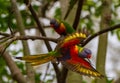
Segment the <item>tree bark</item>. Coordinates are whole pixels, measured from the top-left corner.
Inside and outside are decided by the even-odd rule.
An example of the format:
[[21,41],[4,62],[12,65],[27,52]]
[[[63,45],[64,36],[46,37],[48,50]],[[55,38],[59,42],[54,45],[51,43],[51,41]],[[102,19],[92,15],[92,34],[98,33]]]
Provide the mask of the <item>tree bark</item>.
[[16,83],[26,83],[26,81],[24,77],[19,69],[16,65],[12,58],[11,57],[8,52],[4,52],[3,56],[2,56],[4,59],[11,72],[12,78],[18,82]]
[[82,83],[82,76],[78,73],[71,71],[69,71],[67,76],[66,83]]
[[[97,58],[96,67],[99,72],[105,75],[105,67],[106,57],[107,49],[107,45],[108,39],[107,41],[108,37],[108,33],[106,33],[102,34],[99,38],[98,50],[97,54]],[[111,0],[102,0],[102,13],[100,26],[100,30],[105,29],[103,28],[109,27],[110,22],[111,18]],[[97,82],[95,83],[106,83],[106,79],[99,79],[95,81]]]
[[[25,31],[25,27],[23,23],[21,14],[19,10],[18,9],[16,0],[11,0],[12,9],[13,9],[15,17],[17,22],[18,30],[18,31],[21,33],[19,34],[24,36],[25,34],[24,29]],[[34,71],[33,70],[32,66],[28,63],[26,63],[27,75],[27,79],[28,83],[35,83]],[[30,55],[30,53],[27,41],[22,41],[23,49],[24,56],[25,55]]]

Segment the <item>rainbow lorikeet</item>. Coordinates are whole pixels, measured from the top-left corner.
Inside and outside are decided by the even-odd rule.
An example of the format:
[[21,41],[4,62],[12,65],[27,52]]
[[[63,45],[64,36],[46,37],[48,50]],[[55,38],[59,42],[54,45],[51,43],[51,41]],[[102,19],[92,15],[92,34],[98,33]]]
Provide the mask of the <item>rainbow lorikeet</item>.
[[64,38],[64,39],[60,41],[60,44],[59,42],[55,51],[52,51],[48,53],[44,54],[40,54],[31,56],[17,57],[15,58],[19,59],[24,60],[27,62],[31,63],[33,65],[39,65],[45,63],[49,61],[55,60],[62,63],[65,67],[71,70],[79,73],[85,75],[89,76],[98,77],[100,78],[104,76],[102,75],[97,71],[93,68],[89,61],[86,60],[86,58],[90,58],[91,54],[91,51],[89,49],[78,46],[78,44],[82,42],[86,37],[86,35],[81,33],[75,33],[70,35],[69,35]]
[[[61,55],[60,49],[65,48],[67,48],[80,43],[81,42],[86,38],[86,35],[81,33],[77,33],[70,35],[66,37],[62,40],[60,41],[56,47],[57,49],[54,51],[52,51],[46,54],[42,54],[38,55],[40,54],[29,56],[19,57],[15,57],[18,59],[22,59],[28,62],[31,62],[32,65],[42,64],[46,62],[50,61],[56,58],[56,57],[60,57]],[[81,49],[83,48],[81,47],[80,51],[83,52],[81,51],[85,49]]]
[[73,27],[70,26],[67,22],[54,19],[51,19],[50,21],[50,25],[59,35],[63,35],[66,36],[67,34],[71,34],[75,32],[75,29],[74,31]]
[[[85,60],[85,58],[79,57],[78,58],[79,54],[78,50],[79,52],[79,46],[75,45],[73,46],[72,46],[68,49],[61,49],[66,51],[61,54],[65,55],[61,57],[58,57],[58,59],[63,65],[65,67],[68,69],[72,70],[73,71],[81,74],[84,75],[90,76],[97,77],[101,78],[104,77],[104,76],[100,74],[97,70],[95,70],[89,62],[90,61]],[[89,56],[90,53],[85,53]]]
[[[63,56],[57,58],[57,60],[61,62],[65,67],[71,70],[79,73],[83,75],[92,76],[102,78],[100,77],[105,77],[98,72],[98,71],[93,68],[89,61],[87,61],[89,57],[90,59],[91,55],[91,51],[89,49],[81,47],[78,45],[81,41],[82,43],[82,38],[80,38],[81,40],[80,42],[77,37],[78,37],[78,34],[76,33],[73,35],[68,36],[70,37],[65,38],[65,40],[61,42],[65,44],[61,45],[61,53]],[[84,38],[83,39],[84,41]]]

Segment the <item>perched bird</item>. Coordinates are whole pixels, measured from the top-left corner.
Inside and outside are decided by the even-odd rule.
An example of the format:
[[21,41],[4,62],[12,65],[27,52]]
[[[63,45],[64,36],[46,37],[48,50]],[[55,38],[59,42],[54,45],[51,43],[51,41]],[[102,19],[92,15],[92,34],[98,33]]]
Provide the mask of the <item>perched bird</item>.
[[[71,25],[64,21],[56,19],[51,19],[50,22],[50,26],[60,35],[66,36],[67,34],[71,34],[76,32],[76,31]],[[80,30],[77,31],[80,32],[87,34],[86,35],[87,37],[88,35],[89,37],[90,33],[85,27]]]
[[35,55],[31,56],[17,57],[15,58],[19,59],[24,60],[27,62],[31,63],[33,65],[39,65],[45,63],[49,61],[51,61],[55,59],[56,61],[60,62],[67,68],[73,71],[82,74],[80,75],[84,75],[91,76],[100,78],[105,77],[96,70],[94,69],[96,68],[93,68],[89,61],[86,60],[86,58],[90,58],[91,54],[91,51],[90,50],[79,46],[78,44],[82,42],[86,37],[86,35],[81,33],[74,33],[72,34],[67,36],[62,40],[58,43],[56,50],[54,51],[48,52],[50,53]]
[[63,35],[66,36],[68,34],[72,34],[72,33],[76,31],[72,28],[74,27],[71,27],[68,23],[64,21],[60,21],[59,19],[59,21],[55,19],[51,19],[50,21],[50,25],[59,35]]

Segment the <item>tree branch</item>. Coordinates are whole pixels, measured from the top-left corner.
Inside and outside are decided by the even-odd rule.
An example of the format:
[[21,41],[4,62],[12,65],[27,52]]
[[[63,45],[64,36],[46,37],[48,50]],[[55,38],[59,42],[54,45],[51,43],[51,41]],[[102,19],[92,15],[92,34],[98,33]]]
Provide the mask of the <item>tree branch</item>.
[[0,44],[5,42],[14,36],[7,36],[9,37],[4,37],[0,38]]
[[11,40],[15,41],[16,40],[29,40],[29,39],[33,40],[37,40],[37,39],[50,41],[57,43],[58,41],[58,39],[45,37],[35,36],[16,36],[11,39]]
[[[46,36],[46,35],[43,28],[40,23],[40,22],[36,13],[33,9],[31,5],[30,3],[29,5],[29,0],[24,0],[25,4],[29,6],[28,7],[36,22],[39,30],[41,32],[42,36]],[[49,43],[49,42],[44,40],[47,47],[48,51],[52,51],[52,49]],[[57,65],[57,64],[54,63],[53,66],[55,70],[56,74],[60,72],[58,71],[59,69]],[[57,71],[57,69],[58,69],[58,70]]]
[[[29,2],[29,0],[24,0],[24,2],[28,7],[34,19],[35,20],[38,27],[38,30],[41,32],[42,36],[46,36],[46,35],[42,26],[41,25],[41,24],[36,13]],[[47,47],[48,51],[51,51],[52,49],[48,41],[45,41],[45,43]]]
[[73,1],[70,0],[69,5],[69,6],[66,13],[64,17],[64,20],[66,20],[66,19],[70,13],[74,6],[77,2],[79,0],[71,0]]
[[63,66],[62,72],[61,70],[62,74],[61,77],[62,75],[61,79],[62,77],[62,83],[66,83],[66,79],[68,74],[68,69],[64,67]]
[[[8,52],[5,52],[3,56],[2,56],[4,59],[11,72],[13,79],[17,81],[19,83],[27,83],[24,77],[19,69],[16,65],[12,58],[11,57]],[[2,48],[4,48],[3,46]],[[1,50],[0,52],[1,54]]]
[[[7,40],[6,41],[7,43],[12,43],[13,41],[16,41],[16,40],[28,40],[31,39],[31,40],[38,40],[39,39],[39,40],[47,40],[47,41],[51,41],[57,43],[59,41],[59,39],[55,39],[55,38],[48,38],[48,37],[44,37],[42,36],[41,38],[40,36],[14,36],[14,37],[13,36],[12,37],[11,36],[7,38]],[[82,46],[84,46],[88,43],[94,38],[102,34],[112,30],[111,31],[120,28],[120,24],[118,24],[102,30],[90,36],[82,43]],[[9,40],[8,42],[7,40]],[[10,38],[8,39],[8,38]],[[9,40],[10,39],[10,40]]]
[[[50,41],[57,43],[59,40],[59,39],[44,37],[36,36],[10,36],[8,37],[7,38],[0,46],[0,50],[2,54],[3,54],[6,48],[13,42],[17,40],[30,40],[28,39],[35,40],[39,40],[37,39]],[[4,45],[4,49],[3,47]]]
[[120,28],[120,24],[118,24],[113,26],[112,26],[104,29],[90,36],[83,42],[82,46],[84,46],[94,38],[100,35],[109,31],[110,31]]
[[84,0],[79,0],[78,3],[78,7],[76,12],[75,19],[73,24],[73,28],[76,30],[79,23],[79,21],[81,14],[83,4]]
[[[17,6],[17,4],[16,0],[11,0],[11,3],[12,9],[14,13],[16,20],[16,21],[18,28],[17,28],[20,33],[20,35],[25,35],[25,25],[24,27],[22,16]],[[27,77],[27,81],[30,83],[35,83],[35,79],[34,76],[35,76],[33,68],[30,64],[31,63],[26,63],[26,67]],[[22,41],[23,51],[24,55],[30,55],[30,52],[27,41]]]
[[11,35],[7,33],[0,32],[0,35],[7,37]]

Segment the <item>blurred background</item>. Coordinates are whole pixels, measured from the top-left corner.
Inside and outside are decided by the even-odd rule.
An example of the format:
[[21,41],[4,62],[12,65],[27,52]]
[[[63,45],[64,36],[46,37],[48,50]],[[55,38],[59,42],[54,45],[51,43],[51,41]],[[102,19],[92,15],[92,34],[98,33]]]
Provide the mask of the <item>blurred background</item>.
[[[67,22],[72,26],[75,21],[76,12],[80,10],[77,10],[79,5],[77,4],[80,2],[82,3],[81,8],[82,8],[79,19],[79,23],[77,27],[78,31],[80,29],[86,28],[90,33],[91,34],[93,34],[105,28],[108,28],[109,26],[113,26],[120,23],[120,0],[67,0],[4,0],[0,0],[0,36],[1,38],[0,43],[2,46],[2,40],[7,37],[2,33],[13,35],[11,34],[19,35],[42,36],[44,35],[40,32],[39,27],[36,20],[34,15],[31,10],[30,5],[35,12],[39,21],[40,25],[43,29],[45,31],[46,37],[49,37],[57,39],[61,36],[55,32],[50,26],[50,19],[54,18],[57,19],[61,19]],[[104,39],[102,40],[97,37],[91,40],[85,47],[91,49],[92,53],[91,64],[96,68],[97,66],[97,70],[104,74],[107,78],[101,83],[120,83],[120,65],[119,67],[120,61],[120,29],[115,29],[117,30],[111,31],[102,36],[102,38],[105,37],[105,41]],[[30,67],[34,73],[34,81],[27,82],[30,83],[58,83],[57,80],[56,73],[52,64],[50,62],[42,65],[32,67]],[[24,78],[30,79],[29,77],[27,78],[27,73],[26,72],[29,68],[27,70],[27,68],[24,61],[22,61],[14,59],[14,57],[22,56],[28,53],[23,53],[25,52],[23,44],[20,39],[19,41],[15,41],[8,46],[6,50],[10,55],[10,56],[20,70]],[[0,57],[0,83],[21,83],[16,80],[15,80],[13,76],[10,68],[7,63],[6,59],[1,56]],[[27,41],[29,50],[30,50],[28,54],[32,55],[33,54],[47,53],[49,51],[46,46],[43,40],[29,40]],[[93,78],[85,77],[87,76],[82,76],[76,73],[69,71],[68,75],[66,78],[66,83],[100,83]],[[57,44],[53,42],[49,42],[52,49],[53,50],[55,49],[56,45]],[[19,21],[21,21],[24,28],[20,29],[21,27]],[[62,67],[60,63],[58,66],[61,71]],[[100,52],[104,52],[105,55],[101,55],[103,54]],[[103,68],[100,68],[101,65],[103,65]],[[18,13],[17,15],[16,11],[17,9]],[[18,6],[16,7],[16,9],[14,5]],[[100,48],[99,49],[100,46],[104,46]],[[24,31],[23,35],[22,31]],[[21,18],[22,20],[18,19]],[[20,13],[20,18],[19,16]]]

